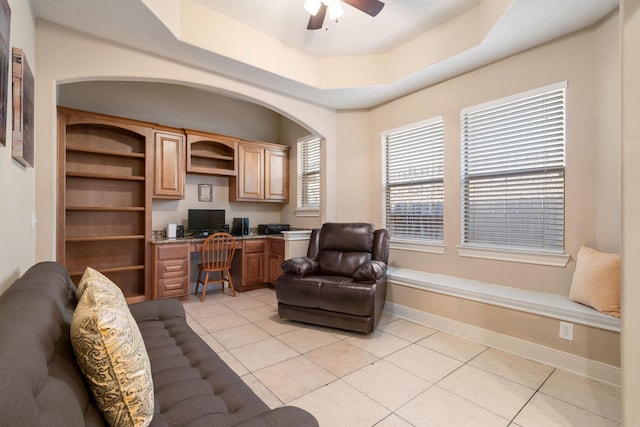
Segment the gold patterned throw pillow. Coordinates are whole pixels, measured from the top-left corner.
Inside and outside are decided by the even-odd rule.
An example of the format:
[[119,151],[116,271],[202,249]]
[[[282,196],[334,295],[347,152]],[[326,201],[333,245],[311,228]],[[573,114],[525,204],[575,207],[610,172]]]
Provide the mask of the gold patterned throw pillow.
[[96,271],[86,271],[83,279],[87,279],[81,288],[80,298],[72,319],[71,330],[71,340],[77,361],[89,384],[100,410],[110,426],[148,426],[153,416],[154,400],[150,363],[139,328],[130,312],[120,289],[107,278]]

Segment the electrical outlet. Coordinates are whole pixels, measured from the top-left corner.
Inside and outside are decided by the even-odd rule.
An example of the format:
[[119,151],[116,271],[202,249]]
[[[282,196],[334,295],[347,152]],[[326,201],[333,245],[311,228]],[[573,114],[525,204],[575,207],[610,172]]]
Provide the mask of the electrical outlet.
[[559,332],[559,337],[566,340],[573,341],[573,333],[574,325],[571,323],[561,321],[560,323]]

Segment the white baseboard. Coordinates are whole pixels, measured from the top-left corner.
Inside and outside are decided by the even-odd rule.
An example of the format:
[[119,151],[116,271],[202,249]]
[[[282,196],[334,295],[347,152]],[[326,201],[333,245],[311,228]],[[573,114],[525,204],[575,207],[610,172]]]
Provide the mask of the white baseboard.
[[621,373],[619,368],[523,340],[494,332],[474,326],[431,314],[387,301],[384,311],[394,316],[408,320],[501,350],[516,354],[526,358],[532,360],[618,386],[621,386]]

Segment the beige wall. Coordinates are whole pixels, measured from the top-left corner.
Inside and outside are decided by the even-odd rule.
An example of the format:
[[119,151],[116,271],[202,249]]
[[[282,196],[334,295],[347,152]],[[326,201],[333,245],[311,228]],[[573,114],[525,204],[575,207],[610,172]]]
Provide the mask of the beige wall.
[[[39,165],[36,158],[35,168],[25,168],[11,158],[12,142],[11,75],[10,70],[4,70],[9,72],[7,86],[5,90],[8,95],[7,105],[8,109],[4,132],[6,145],[0,147],[0,236],[0,294],[7,288],[35,262],[36,231],[32,229],[32,217],[36,212],[35,186],[36,182],[36,172]],[[38,70],[36,58],[35,25],[29,1],[21,0],[8,0],[11,11],[11,19],[9,47],[20,47],[24,52],[34,77],[38,80]],[[35,144],[36,153],[40,147],[36,137]]]
[[638,254],[640,254],[640,227],[639,223],[640,197],[638,186],[640,179],[640,78],[640,4],[639,0],[621,0],[622,87],[621,117],[622,155],[622,268],[621,272],[622,288],[622,327],[623,335],[622,346],[623,426],[636,426],[640,417],[640,407],[637,403],[640,399],[640,334],[638,326],[640,322],[640,311],[637,306],[640,302],[640,287],[637,282],[640,275],[640,266]]

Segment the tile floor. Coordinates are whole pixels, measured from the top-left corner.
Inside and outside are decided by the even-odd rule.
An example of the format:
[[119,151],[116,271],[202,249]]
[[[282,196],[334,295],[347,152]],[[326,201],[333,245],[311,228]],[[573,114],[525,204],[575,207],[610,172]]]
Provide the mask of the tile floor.
[[323,427],[390,426],[508,426],[512,427],[577,426],[621,426],[620,388],[557,369],[385,314],[374,334],[364,335],[279,319],[274,289],[263,289],[239,294],[235,298],[214,289],[208,291],[205,302],[193,296],[184,304],[190,325],[270,407],[294,405],[310,411]]

